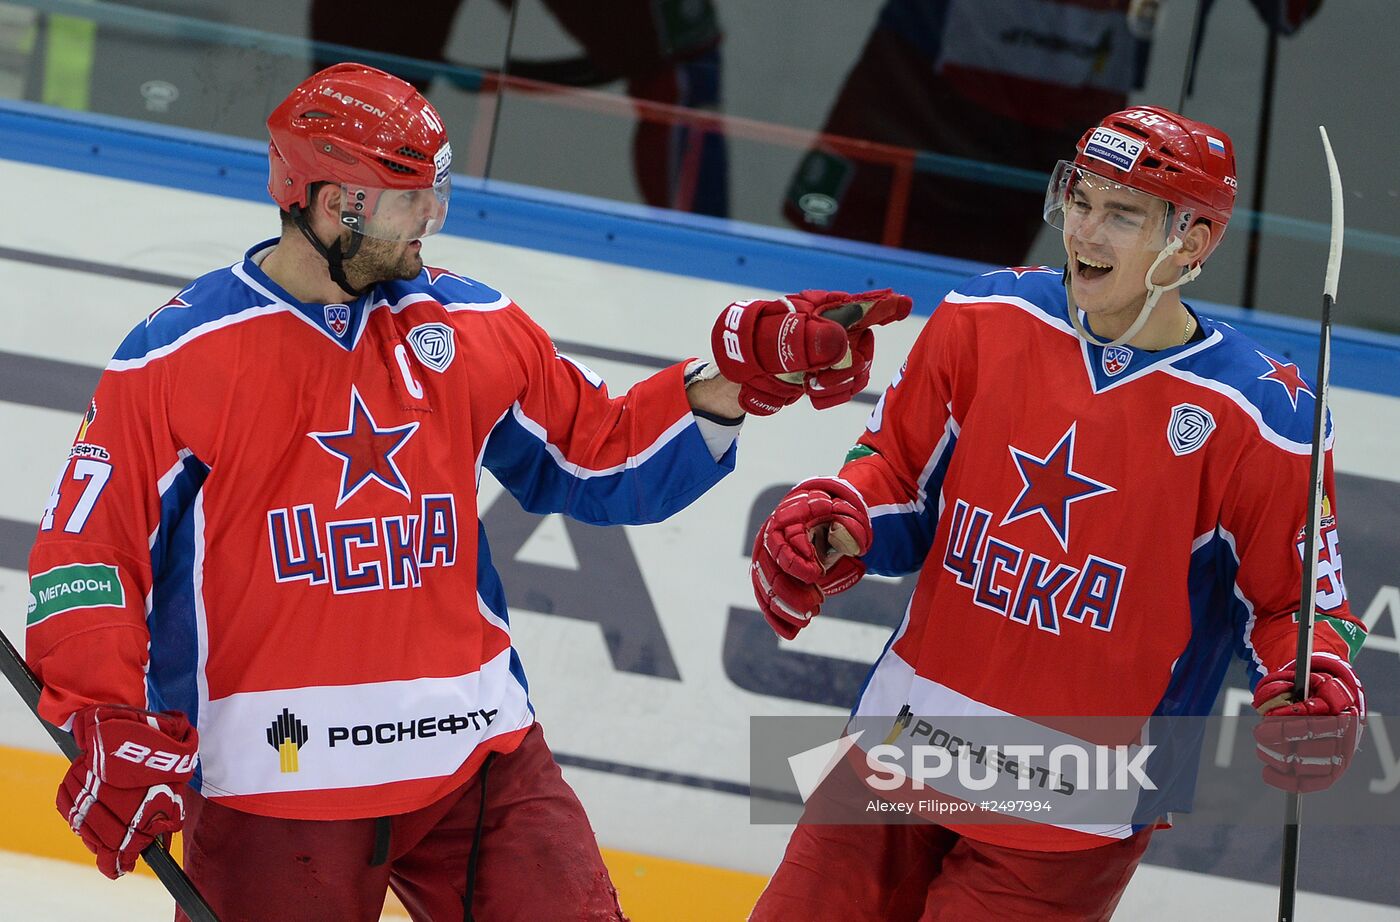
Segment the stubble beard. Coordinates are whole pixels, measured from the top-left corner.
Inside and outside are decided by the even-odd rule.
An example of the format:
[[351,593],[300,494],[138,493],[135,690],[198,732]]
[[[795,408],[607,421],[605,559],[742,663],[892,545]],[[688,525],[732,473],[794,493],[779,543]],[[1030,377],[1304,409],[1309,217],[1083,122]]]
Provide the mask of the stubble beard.
[[363,289],[385,281],[407,281],[416,278],[422,270],[423,264],[420,254],[406,243],[385,241],[367,237],[362,241],[360,250],[345,266],[347,277],[355,287]]

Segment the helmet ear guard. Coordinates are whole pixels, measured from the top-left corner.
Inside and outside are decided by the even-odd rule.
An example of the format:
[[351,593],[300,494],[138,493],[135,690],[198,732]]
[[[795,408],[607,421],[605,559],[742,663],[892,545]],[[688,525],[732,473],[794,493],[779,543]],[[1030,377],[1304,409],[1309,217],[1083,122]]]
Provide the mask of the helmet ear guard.
[[319,239],[311,227],[311,222],[306,212],[312,205],[318,187],[328,183],[316,182],[307,185],[307,202],[305,207],[300,204],[291,204],[287,210],[291,214],[293,224],[299,229],[310,244],[326,261],[330,278],[345,292],[354,299],[364,293],[364,289],[357,288],[351,284],[344,270],[344,263],[356,255],[364,238],[361,234],[352,232],[348,247],[343,246],[339,234],[328,246]]
[[1172,235],[1184,238],[1194,224],[1194,212],[1188,208],[1177,208],[1172,206],[1173,215],[1172,228]]
[[342,185],[342,200],[340,212],[340,222],[357,234],[365,234],[368,216],[375,212],[382,190],[362,187],[354,187]]
[[1200,249],[1200,254],[1193,257],[1189,267],[1198,273],[1205,260],[1219,243],[1220,235],[1210,218],[1199,216],[1189,209],[1179,209],[1180,216],[1174,223],[1174,235],[1181,239],[1184,247],[1190,240],[1191,232],[1200,226],[1206,234],[1206,241]]

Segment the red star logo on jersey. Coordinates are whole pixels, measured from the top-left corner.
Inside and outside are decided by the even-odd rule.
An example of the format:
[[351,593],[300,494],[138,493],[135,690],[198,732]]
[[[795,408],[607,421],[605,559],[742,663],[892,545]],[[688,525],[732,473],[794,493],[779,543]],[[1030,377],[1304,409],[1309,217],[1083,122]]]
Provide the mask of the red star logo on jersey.
[[445,276],[466,283],[465,279],[450,270],[425,265],[424,270],[427,274],[428,281],[430,285],[436,285],[441,278]]
[[1070,528],[1070,510],[1073,503],[1098,495],[1115,492],[1114,488],[1075,471],[1073,466],[1076,425],[1072,424],[1052,450],[1042,458],[1008,445],[1024,486],[1001,523],[1005,525],[1033,515],[1040,515],[1050,527],[1063,550],[1067,550]]
[[190,292],[196,285],[192,284],[150,313],[145,322],[148,327],[155,319],[159,315],[168,308],[188,308],[192,304],[186,300],[184,296]]
[[342,461],[342,474],[337,503],[337,509],[366,484],[373,480],[406,498],[411,498],[410,492],[393,458],[415,432],[419,424],[412,422],[401,426],[380,429],[356,389],[352,385],[349,416],[346,428],[340,431],[308,433],[325,451]]
[[1297,409],[1298,393],[1307,393],[1311,398],[1315,396],[1302,377],[1297,366],[1290,363],[1286,364],[1280,363],[1261,352],[1257,352],[1269,364],[1270,370],[1258,376],[1260,380],[1275,381],[1287,390],[1292,409]]
[[1025,266],[1021,267],[1010,267],[994,270],[991,274],[995,274],[1005,272],[1010,273],[1020,278],[1029,273],[1052,273],[1058,271],[1045,266]]

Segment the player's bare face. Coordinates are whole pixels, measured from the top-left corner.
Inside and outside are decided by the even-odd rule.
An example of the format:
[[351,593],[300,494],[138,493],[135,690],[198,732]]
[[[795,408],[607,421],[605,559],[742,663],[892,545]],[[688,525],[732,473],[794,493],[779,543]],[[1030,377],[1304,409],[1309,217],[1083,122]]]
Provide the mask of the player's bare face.
[[421,243],[417,240],[401,242],[364,237],[355,256],[345,263],[346,276],[355,288],[364,288],[380,282],[396,280],[412,280],[422,271],[423,263],[420,253]]
[[422,269],[420,238],[439,231],[446,215],[450,183],[445,182],[436,187],[407,190],[385,190],[341,188],[346,201],[366,203],[369,209],[359,230],[361,241],[355,256],[346,262],[346,276],[359,288],[385,281],[413,279]]
[[1096,177],[1087,176],[1069,192],[1070,200],[1064,214],[1063,239],[1067,254],[1071,288],[1077,306],[1089,313],[1106,316],[1121,313],[1136,315],[1148,295],[1144,277],[1165,242],[1166,204],[1160,199]]

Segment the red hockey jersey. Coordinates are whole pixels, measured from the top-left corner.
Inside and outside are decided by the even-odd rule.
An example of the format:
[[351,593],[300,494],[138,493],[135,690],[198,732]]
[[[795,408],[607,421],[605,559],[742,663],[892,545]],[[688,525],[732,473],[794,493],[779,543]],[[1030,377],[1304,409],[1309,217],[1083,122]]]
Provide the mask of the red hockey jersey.
[[107,368],[43,515],[32,560],[27,659],[45,683],[41,713],[59,725],[88,702],[114,702],[185,712],[201,733],[201,768],[194,782],[203,794],[249,812],[310,820],[381,816],[423,807],[462,781],[490,751],[511,751],[534,720],[521,661],[512,645],[505,597],[478,520],[477,485],[485,466],[532,512],[562,512],[598,525],[655,522],[690,503],[733,467],[734,446],[716,462],[692,417],[677,364],[612,399],[596,374],[558,355],[546,334],[510,299],[477,282],[431,267],[412,281],[385,283],[348,305],[301,304],[263,273],[257,262],[270,240],[233,266],[199,278],[134,329]]
[[[933,715],[977,717],[1187,716],[1209,714],[1233,652],[1247,659],[1256,678],[1294,659],[1314,394],[1296,366],[1267,352],[1226,324],[1199,317],[1204,339],[1158,352],[1088,345],[1071,329],[1059,270],[1002,269],[961,285],[936,309],[841,472],[871,506],[875,538],[865,564],[876,574],[920,573],[908,611],[867,682],[855,710],[856,716]],[[1329,498],[1321,539],[1316,650],[1350,658],[1365,636],[1348,607],[1334,521],[1329,421],[1326,484]],[[1087,847],[1132,834],[1132,822],[1063,829],[1047,824],[952,826],[969,837],[1016,847],[1056,850]]]

